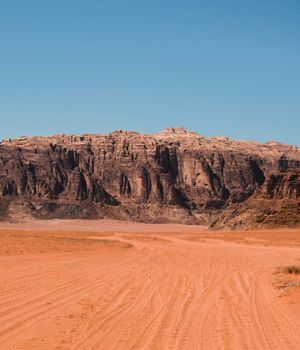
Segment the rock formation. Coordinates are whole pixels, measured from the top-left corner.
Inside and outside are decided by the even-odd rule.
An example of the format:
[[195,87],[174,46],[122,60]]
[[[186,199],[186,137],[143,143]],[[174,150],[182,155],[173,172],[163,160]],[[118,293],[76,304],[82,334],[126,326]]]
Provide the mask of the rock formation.
[[159,133],[150,135],[127,131],[116,131],[110,134],[58,135],[47,137],[23,137],[11,140],[3,140],[0,144],[0,213],[3,218],[20,218],[28,215],[40,218],[71,217],[94,218],[108,217],[141,221],[162,222],[170,221],[192,223],[208,223],[230,205],[244,202],[263,185],[270,174],[285,169],[295,169],[300,167],[300,150],[296,147],[273,142],[262,144],[256,142],[231,140],[224,137],[205,138],[194,132],[189,132],[180,128],[170,128]]
[[288,169],[268,176],[262,186],[257,188],[254,194],[243,203],[228,205],[222,212],[216,220],[212,223],[211,227],[217,229],[223,228],[236,229],[242,228],[251,229],[255,228],[276,227],[284,226],[285,227],[292,227],[300,224],[300,170],[292,169]]

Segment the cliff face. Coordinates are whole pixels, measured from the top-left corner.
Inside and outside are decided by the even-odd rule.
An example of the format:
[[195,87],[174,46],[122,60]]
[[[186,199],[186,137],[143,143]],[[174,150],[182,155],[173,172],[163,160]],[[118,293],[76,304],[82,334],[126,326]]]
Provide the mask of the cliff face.
[[224,138],[205,138],[196,133],[188,132],[183,129],[167,129],[160,133],[149,135],[132,132],[117,131],[110,134],[82,135],[58,135],[50,137],[35,137],[1,141],[0,147],[0,211],[3,216],[13,217],[15,213],[23,212],[40,217],[103,217],[130,218],[143,221],[207,221],[229,203],[243,202],[261,185],[269,174],[280,169],[300,167],[300,152],[298,148],[273,142],[265,144],[245,141],[237,141]]
[[266,179],[262,186],[257,188],[253,195],[243,203],[228,205],[218,217],[216,221],[212,223],[212,227],[217,229],[224,228],[245,228],[249,229],[256,228],[288,226],[292,227],[300,224],[300,170],[294,169],[289,169],[269,175]]
[[300,170],[295,169],[291,170],[282,171],[275,174],[271,174],[266,180],[264,185],[255,192],[254,198],[263,198],[281,200],[295,200],[300,199]]

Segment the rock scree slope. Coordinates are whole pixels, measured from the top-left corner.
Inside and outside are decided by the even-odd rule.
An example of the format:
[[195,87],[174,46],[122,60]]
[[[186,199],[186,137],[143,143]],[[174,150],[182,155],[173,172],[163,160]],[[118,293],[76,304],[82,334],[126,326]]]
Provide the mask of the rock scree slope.
[[290,177],[300,169],[300,150],[295,146],[285,145],[275,142],[262,143],[232,140],[225,137],[214,137],[206,138],[195,132],[189,132],[182,128],[170,128],[155,134],[142,134],[137,132],[120,130],[107,134],[59,135],[47,137],[23,137],[3,140],[0,144],[0,215],[2,219],[21,219],[28,216],[39,218],[112,218],[148,222],[213,223],[214,227],[223,226],[222,216],[235,206],[240,206],[259,196],[265,197],[273,191],[278,197],[279,193],[275,188],[279,187],[286,198],[292,196],[295,204],[299,195],[299,186],[294,190],[281,186],[279,182],[284,181],[287,171]]

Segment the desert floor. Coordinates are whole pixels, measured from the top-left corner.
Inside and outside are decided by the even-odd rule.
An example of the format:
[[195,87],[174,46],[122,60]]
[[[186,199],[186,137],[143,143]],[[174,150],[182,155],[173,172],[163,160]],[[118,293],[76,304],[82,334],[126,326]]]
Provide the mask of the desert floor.
[[300,275],[278,273],[278,266],[300,265],[300,230],[285,230],[242,232],[211,232],[202,227],[177,225],[152,225],[103,221],[54,221],[8,224],[0,223],[0,349],[16,349],[161,349],[252,349],[300,349]]

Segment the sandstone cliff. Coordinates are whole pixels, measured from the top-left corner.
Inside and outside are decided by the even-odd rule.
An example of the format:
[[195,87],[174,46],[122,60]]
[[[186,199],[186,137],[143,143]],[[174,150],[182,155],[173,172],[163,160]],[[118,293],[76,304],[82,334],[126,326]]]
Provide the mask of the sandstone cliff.
[[219,229],[235,229],[244,228],[248,229],[270,227],[293,227],[300,224],[300,170],[292,169],[289,169],[269,175],[266,179],[264,184],[256,190],[254,194],[243,203],[228,205],[211,225],[212,228]]
[[142,221],[163,222],[167,221],[208,223],[225,208],[229,205],[243,202],[265,183],[265,179],[272,173],[280,170],[300,167],[300,151],[297,147],[271,142],[264,144],[247,141],[237,141],[222,137],[205,138],[198,134],[181,129],[170,128],[156,134],[149,135],[128,131],[116,131],[110,134],[58,135],[47,137],[23,137],[12,140],[5,140],[0,143],[0,211],[3,218],[20,218],[28,215],[43,218],[66,217],[81,217],[86,218],[109,217]]

